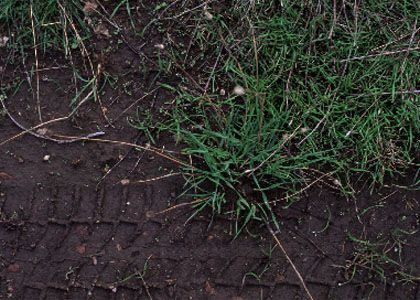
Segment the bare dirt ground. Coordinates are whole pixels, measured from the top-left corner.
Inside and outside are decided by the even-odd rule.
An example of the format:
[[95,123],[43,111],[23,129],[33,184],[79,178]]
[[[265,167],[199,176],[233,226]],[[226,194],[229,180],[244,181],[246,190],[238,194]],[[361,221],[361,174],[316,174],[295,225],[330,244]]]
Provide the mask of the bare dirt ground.
[[[218,218],[213,220],[209,211],[190,220],[193,209],[188,205],[166,212],[167,208],[191,200],[185,197],[177,198],[183,190],[182,177],[172,177],[148,183],[121,185],[121,179],[137,180],[151,178],[177,169],[177,165],[153,153],[119,145],[99,142],[79,142],[60,144],[26,134],[0,146],[0,299],[277,299],[304,299],[305,295],[295,274],[266,229],[253,224],[235,240],[231,220]],[[301,200],[287,209],[279,209],[282,230],[278,235],[303,277],[315,299],[420,299],[419,274],[420,261],[419,204],[420,194],[394,185],[371,194],[365,189],[354,199],[346,199],[326,187],[314,187],[305,191]],[[88,103],[70,120],[49,127],[51,135],[59,139],[63,135],[82,135],[102,130],[106,133],[104,138],[146,145],[147,138],[127,124],[126,116],[135,116],[137,110],[158,110],[173,96],[159,88],[132,107],[134,101],[155,88],[157,71],[150,65],[146,71],[142,69],[143,60],[129,47],[140,48],[143,42],[127,37],[129,44],[122,43],[103,58],[107,72],[119,76],[118,83],[129,87],[130,93],[107,87],[101,97],[112,126],[105,119],[97,103]],[[41,73],[40,99],[44,119],[48,120],[68,114],[71,95],[67,91],[72,74],[58,54],[43,58],[43,65],[58,67]],[[37,124],[35,103],[25,81],[18,92],[6,100],[10,114],[23,125],[27,127]],[[24,66],[6,66],[7,54],[2,51],[0,63],[3,69],[1,82],[11,82],[17,75],[24,79]],[[394,273],[401,269],[383,259],[380,269],[370,263],[370,257],[385,254],[400,264],[415,280],[405,283],[400,280],[409,278]],[[2,115],[0,122],[0,143],[22,131],[6,115]],[[171,136],[160,136],[159,145],[175,151],[179,149]],[[106,46],[102,37],[90,44],[93,53],[99,53]],[[158,38],[150,38],[142,52],[153,53]],[[353,240],[349,236],[370,241],[375,245],[369,245]],[[381,269],[387,278],[386,283],[377,276]],[[176,84],[178,78],[158,78]],[[400,185],[412,183],[401,178]]]

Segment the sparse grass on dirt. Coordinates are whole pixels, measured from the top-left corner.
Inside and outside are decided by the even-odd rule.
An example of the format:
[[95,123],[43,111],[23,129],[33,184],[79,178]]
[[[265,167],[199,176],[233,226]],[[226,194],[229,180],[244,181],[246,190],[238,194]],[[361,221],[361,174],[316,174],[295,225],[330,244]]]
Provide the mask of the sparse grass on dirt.
[[18,51],[25,49],[32,48],[35,42],[36,47],[44,52],[47,50],[63,50],[67,51],[69,46],[75,50],[79,45],[78,37],[75,34],[71,26],[77,26],[78,30],[83,33],[82,39],[89,38],[89,29],[83,18],[83,6],[82,2],[78,0],[64,1],[62,2],[54,0],[40,1],[25,1],[5,0],[0,3],[0,22],[10,38],[10,47],[15,47]]
[[368,278],[380,278],[384,283],[390,278],[395,278],[404,283],[412,282],[420,279],[411,275],[414,270],[408,266],[401,265],[401,257],[406,239],[407,237],[416,233],[415,231],[409,232],[399,229],[394,229],[390,236],[390,239],[383,238],[376,241],[363,240],[350,235],[349,240],[355,243],[355,248],[354,255],[351,260],[348,261],[346,266],[342,266],[345,270],[344,276],[348,282],[343,283],[343,284],[351,282],[357,275],[363,274]]
[[[104,77],[100,65],[94,67],[93,58],[89,53],[85,44],[92,35],[92,20],[88,16],[99,6],[79,0],[63,1],[50,0],[46,1],[25,1],[5,0],[0,3],[0,32],[7,34],[8,41],[4,44],[10,50],[7,63],[12,64],[22,61],[25,68],[26,78],[16,77],[13,84],[1,85],[0,91],[4,94],[17,92],[23,81],[27,81],[34,98],[36,98],[39,121],[43,122],[40,94],[40,70],[49,70],[42,67],[45,56],[53,52],[58,53],[68,62],[73,74],[72,82],[74,95],[69,104],[75,109],[81,104],[91,99],[95,100],[102,106],[99,96],[102,86],[99,81],[100,77]],[[32,69],[27,69],[26,65],[28,60],[34,62]],[[82,62],[74,62],[81,57]]]

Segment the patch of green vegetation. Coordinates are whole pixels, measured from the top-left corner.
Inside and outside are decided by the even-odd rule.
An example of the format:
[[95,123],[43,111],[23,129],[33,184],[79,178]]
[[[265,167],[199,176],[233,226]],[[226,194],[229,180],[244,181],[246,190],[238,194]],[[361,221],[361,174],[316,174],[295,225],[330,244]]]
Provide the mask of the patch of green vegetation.
[[10,38],[9,46],[18,49],[22,48],[26,49],[34,46],[34,34],[35,32],[36,46],[44,52],[48,49],[66,49],[68,43],[73,48],[78,47],[78,37],[74,34],[75,28],[80,34],[80,38],[87,38],[89,30],[83,19],[83,2],[79,0],[61,1],[54,0],[36,1],[30,1],[2,0],[0,5],[0,30],[6,31]]
[[[197,13],[193,42],[206,55],[207,65],[199,70],[206,74],[194,82],[185,76],[184,82],[190,81],[191,90],[182,89],[166,121],[156,125],[158,129],[173,133],[178,141],[185,145],[184,153],[192,158],[193,165],[184,169],[189,193],[201,201],[196,207],[198,212],[210,206],[216,214],[228,214],[236,217],[238,234],[250,220],[269,221],[272,217],[272,207],[279,202],[285,205],[310,184],[321,180],[345,192],[351,193],[354,177],[362,175],[369,179],[372,187],[382,184],[385,177],[401,174],[410,166],[418,166],[414,156],[419,149],[420,115],[418,81],[420,73],[418,40],[416,26],[420,11],[418,1],[370,1],[357,4],[339,1],[335,7],[332,2],[324,1],[317,4],[305,1],[251,1],[246,5],[238,5],[238,10],[228,9],[216,12],[207,7]],[[196,82],[207,82],[205,88]],[[195,59],[188,57],[186,64]],[[173,61],[180,61],[173,54]]]
[[379,278],[385,283],[391,276],[397,280],[405,283],[417,281],[420,279],[410,274],[415,270],[407,269],[401,264],[402,258],[403,245],[406,244],[406,240],[407,236],[415,234],[417,232],[409,232],[399,229],[395,229],[392,233],[389,239],[379,239],[375,243],[365,239],[359,239],[349,234],[349,240],[355,244],[355,250],[352,259],[347,261],[347,265],[342,267],[345,271],[344,276],[347,281],[341,284],[342,285],[352,281],[357,276],[364,273],[370,279]]

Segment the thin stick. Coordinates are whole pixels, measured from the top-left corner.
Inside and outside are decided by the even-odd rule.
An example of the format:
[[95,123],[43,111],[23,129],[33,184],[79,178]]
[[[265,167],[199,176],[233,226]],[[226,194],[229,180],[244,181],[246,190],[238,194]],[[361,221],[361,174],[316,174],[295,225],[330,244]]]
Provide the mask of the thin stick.
[[[142,150],[151,152],[161,157],[171,161],[179,165],[193,169],[195,168],[193,166],[170,155],[163,152],[164,150],[159,149],[148,145],[144,146],[128,142],[115,140],[103,139],[91,137],[82,137],[78,140],[83,141],[98,142],[118,145],[131,147]],[[70,136],[66,136],[66,138],[77,138]],[[1,143],[0,146],[2,145]]]
[[208,5],[208,4],[213,2],[215,0],[208,0],[198,5],[193,8],[187,10],[183,12],[178,14],[178,15],[171,17],[164,18],[163,20],[167,20],[180,18],[182,16],[186,14],[194,11],[200,8]]
[[283,253],[289,263],[292,267],[298,278],[301,283],[302,286],[307,295],[310,300],[314,300],[314,299],[305,283],[303,278],[295,265],[289,256],[286,250],[283,246],[279,239],[269,224],[267,222],[267,227],[269,231],[273,237],[279,247]]
[[[163,150],[158,149],[150,146],[143,146],[136,144],[128,142],[114,140],[102,139],[96,138],[96,136],[103,135],[103,132],[98,132],[87,135],[86,137],[71,136],[67,136],[61,135],[61,137],[69,139],[61,142],[63,143],[67,142],[84,141],[99,142],[127,146],[151,152],[155,154],[171,161],[177,164],[193,169],[195,168],[191,165],[175,158],[168,154],[163,153]],[[17,138],[22,136],[27,133],[30,133],[37,129],[53,123],[66,120],[72,117],[80,106],[85,102],[94,91],[90,91],[90,92],[78,105],[69,115],[55,119],[47,121],[37,125],[25,130],[6,140],[0,143],[0,147],[1,146]],[[5,107],[4,101],[0,98],[1,104]],[[47,138],[44,135],[43,138]]]
[[[0,99],[3,109],[12,122],[18,127],[33,136],[43,139],[61,144],[67,143],[71,143],[79,141],[83,138],[86,137],[95,137],[100,136],[105,134],[105,132],[101,131],[96,132],[89,134],[88,135],[70,139],[56,139],[46,135],[46,134],[42,133],[34,132],[28,129],[19,123],[10,113],[5,105],[3,99]],[[55,135],[59,137],[61,136],[59,135]]]
[[157,88],[156,88],[151,91],[145,94],[141,97],[136,100],[121,112],[112,122],[112,124],[113,124],[118,120],[125,114],[142,100],[144,99],[153,93],[157,90],[159,89]]
[[269,202],[271,205],[271,203],[275,203],[284,200],[286,200],[304,192],[304,191],[308,189],[315,184],[323,179],[323,178],[331,175],[331,173],[326,173],[324,174],[309,184],[300,190],[296,192],[291,195],[286,196],[279,199],[276,199]]
[[[34,135],[33,131],[37,129],[45,126],[51,124],[70,119],[77,111],[80,107],[82,105],[89,99],[93,92],[94,91],[90,91],[82,101],[80,101],[78,105],[66,116],[54,119],[44,122],[41,123],[28,129],[23,129],[20,124],[20,126],[18,125],[23,131],[0,143],[0,147],[7,143],[20,137],[28,133],[30,133]],[[5,105],[4,100],[0,98],[1,99],[0,101],[3,107],[6,111],[7,113],[7,109]],[[76,137],[70,137],[73,139],[83,140],[86,138]],[[16,123],[13,118],[11,118],[14,122],[16,125]],[[10,113],[9,116],[10,118]]]
[[216,59],[215,64],[214,64],[211,72],[206,83],[205,87],[204,88],[206,94],[207,92],[207,91],[210,85],[211,81],[212,78],[215,72],[216,68],[219,63],[220,58],[222,53],[222,51],[220,51]]
[[420,94],[420,89],[415,89],[413,90],[397,91],[393,92],[389,92],[373,93],[352,94],[349,95],[359,97],[370,96],[377,96],[396,95],[413,95]]
[[81,54],[87,58],[91,70],[92,76],[95,76],[95,72],[92,61],[83,41],[83,40],[80,35],[71,19],[68,15],[64,7],[61,3],[60,1],[57,1],[58,4],[62,10],[65,17],[68,21],[75,34],[76,38],[79,43],[80,47],[82,53]]
[[34,48],[35,64],[36,84],[36,98],[39,121],[42,122],[41,106],[40,99],[40,84],[39,73],[38,68],[39,70],[38,50],[36,40],[36,36],[34,20],[33,7],[33,0],[31,0],[30,7],[31,27],[32,25],[33,42]]
[[202,199],[198,199],[196,200],[191,202],[183,203],[178,204],[170,207],[166,209],[156,213],[153,213],[154,216],[157,215],[163,214],[179,208],[186,206],[191,206],[193,205],[201,202],[205,200]]
[[284,139],[284,141],[278,146],[276,150],[275,150],[263,161],[256,167],[252,169],[247,170],[243,173],[245,174],[249,177],[256,171],[260,168],[269,160],[279,151],[280,151],[285,144],[291,139],[293,138],[299,129],[300,129],[301,125],[299,125],[294,131],[291,135]]
[[380,56],[386,56],[400,53],[416,51],[416,50],[420,50],[420,47],[416,47],[414,48],[410,48],[392,51],[388,51],[380,53],[375,54],[371,54],[363,56],[354,57],[346,59],[340,60],[340,63],[358,60],[362,60],[370,58],[372,58]]
[[[172,60],[172,62],[184,75],[188,77],[188,78],[197,88],[198,89],[204,94],[206,93],[206,90],[202,87],[197,82],[182,66],[174,60]],[[169,58],[169,55],[168,56]]]
[[[256,72],[256,78],[258,90],[259,88],[259,66],[258,49],[258,45],[255,32],[255,29],[249,18],[247,16],[247,19],[249,23],[251,33],[251,37],[253,42],[253,47],[255,64]],[[258,139],[258,144],[260,141],[261,137],[261,133],[264,122],[265,105],[266,97],[263,93],[262,97],[262,101],[260,101],[261,97],[259,92],[256,94],[258,101],[260,104],[261,113],[259,122]]]
[[[64,24],[63,25],[63,30],[65,41],[65,55],[66,59],[68,57],[72,66],[75,66],[73,59],[71,48],[70,46],[69,48],[69,40],[67,30],[67,21],[68,21],[64,13],[64,8],[61,9],[63,10],[62,13],[61,11]],[[73,79],[76,95],[79,93],[77,83],[77,79],[75,70],[73,68],[72,76],[73,74]]]
[[332,22],[331,28],[329,34],[329,39],[332,39],[334,28],[336,26],[337,22],[337,5],[336,0],[333,0],[333,24]]
[[326,119],[328,116],[330,108],[328,111],[323,117],[316,125],[311,131],[311,132],[304,137],[300,142],[296,144],[297,147],[301,147],[299,146],[306,141],[319,127]]
[[155,177],[143,180],[130,181],[127,179],[125,179],[121,180],[122,184],[124,185],[128,184],[143,183],[147,183],[156,181],[171,177],[181,175],[183,174],[181,172],[177,172],[175,173],[171,173]]
[[62,10],[65,17],[68,21],[71,26],[78,41],[79,42],[82,55],[86,56],[91,70],[92,77],[94,80],[94,88],[93,86],[95,100],[98,100],[99,107],[102,114],[104,118],[111,127],[113,127],[109,119],[106,114],[106,108],[103,106],[99,91],[99,80],[103,70],[101,64],[98,64],[95,72],[92,61],[85,45],[71,18],[67,14],[63,5],[58,0],[58,4]]
[[162,17],[166,12],[167,11],[172,7],[178,2],[181,0],[175,0],[164,9],[163,9],[161,13],[159,14],[158,19],[161,19]]
[[101,65],[100,62],[97,66],[97,70],[95,78],[95,95],[100,107],[101,112],[104,118],[110,126],[114,128],[113,124],[111,122],[107,116],[106,114],[107,110],[103,105],[102,100],[100,96],[100,92],[99,81],[101,75],[103,71],[102,63]]

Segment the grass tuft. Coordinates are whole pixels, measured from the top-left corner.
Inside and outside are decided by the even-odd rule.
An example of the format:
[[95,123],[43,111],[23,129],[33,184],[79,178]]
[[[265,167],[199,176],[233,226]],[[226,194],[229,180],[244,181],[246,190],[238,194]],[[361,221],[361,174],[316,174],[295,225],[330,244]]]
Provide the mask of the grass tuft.
[[[203,202],[197,205],[197,213],[206,207],[211,207],[215,214],[228,214],[237,219],[237,233],[251,220],[270,220],[273,205],[282,199],[291,201],[312,182],[321,180],[344,192],[351,192],[355,176],[364,175],[373,186],[383,183],[385,177],[401,174],[411,166],[416,165],[415,154],[419,149],[420,115],[418,81],[420,73],[419,61],[420,55],[416,27],[419,9],[416,1],[397,3],[393,1],[369,2],[357,4],[338,1],[336,6],[325,1],[318,5],[302,1],[294,2],[251,1],[245,3],[237,2],[239,9],[216,12],[206,7],[214,18],[197,17],[195,35],[192,43],[206,53],[214,53],[206,58],[209,71],[198,82],[207,82],[204,91],[187,92],[181,88],[173,109],[167,113],[167,120],[156,125],[159,130],[173,133],[177,141],[185,145],[184,153],[192,157],[194,168],[185,168],[186,180],[190,192]],[[177,61],[177,55],[171,54],[173,61]]]

